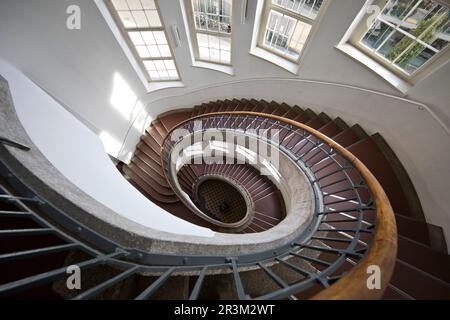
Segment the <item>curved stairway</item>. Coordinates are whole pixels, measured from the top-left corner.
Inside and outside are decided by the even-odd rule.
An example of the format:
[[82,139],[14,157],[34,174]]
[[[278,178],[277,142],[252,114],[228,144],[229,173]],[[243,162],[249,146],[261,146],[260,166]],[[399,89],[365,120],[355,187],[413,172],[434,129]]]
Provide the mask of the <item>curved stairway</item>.
[[[398,229],[398,258],[391,281],[383,297],[387,299],[409,299],[450,298],[450,280],[449,276],[450,262],[442,230],[438,227],[426,223],[416,192],[404,168],[379,133],[369,135],[358,125],[349,126],[340,118],[333,119],[324,113],[317,114],[311,110],[272,101],[249,99],[220,100],[199,105],[189,110],[171,111],[160,116],[146,131],[136,149],[135,154],[129,166],[123,166],[123,171],[128,180],[150,199],[168,211],[186,220],[206,226],[212,227],[188,211],[171,189],[164,176],[160,154],[164,140],[169,132],[182,122],[197,116],[218,112],[227,112],[246,111],[279,116],[302,123],[329,137],[347,149],[366,165],[380,183],[388,196],[395,213]],[[281,144],[296,152],[307,153],[304,143],[287,130],[282,129],[280,135]],[[179,176],[187,188],[199,178],[197,172],[189,169],[180,171]],[[336,201],[336,196],[331,194],[343,186],[338,184],[330,185],[328,202]],[[306,163],[316,163],[320,155],[311,152],[306,159]],[[230,121],[224,125],[233,128],[239,125]],[[347,199],[345,194],[339,192],[338,196]],[[322,254],[321,258],[327,260],[328,254]],[[262,123],[258,128],[264,128],[267,124]],[[327,180],[337,179],[335,175]],[[328,164],[325,160],[323,167]]]
[[[360,176],[351,174],[353,161],[337,153],[315,136],[307,136],[304,131],[265,119],[264,115],[277,115],[305,124],[337,142],[363,161],[380,182],[389,197],[396,214],[398,230],[398,253],[395,270],[382,298],[389,299],[409,299],[450,298],[449,271],[450,262],[440,228],[427,224],[424,220],[417,197],[404,169],[378,133],[370,136],[357,125],[349,127],[339,118],[333,120],[323,113],[318,115],[310,110],[271,102],[241,99],[212,102],[191,109],[166,113],[154,122],[142,138],[131,164],[120,166],[128,180],[147,197],[165,209],[182,218],[201,225],[210,226],[205,221],[192,213],[178,198],[178,193],[167,180],[162,154],[165,138],[169,131],[195,116],[207,117],[211,112],[240,111],[260,112],[259,117],[218,118],[212,116],[210,124],[233,130],[240,126],[278,126],[282,146],[291,151],[293,156],[299,155],[314,172],[322,189],[324,203],[330,211],[321,212],[326,218],[316,231],[308,243],[291,243],[258,255],[222,256],[191,256],[157,255],[119,246],[109,239],[88,228],[39,196],[18,178],[5,162],[7,150],[0,146],[0,297],[16,298],[137,299],[208,299],[223,298],[302,299],[324,297],[321,293],[328,292],[346,280],[350,281],[356,270],[365,274],[358,266],[383,237],[372,243],[372,236],[379,236],[379,224],[375,224],[373,203],[366,187],[348,194],[346,181],[359,182]],[[76,264],[83,268],[83,291],[69,291],[65,288],[66,266]],[[193,168],[180,171],[180,175],[186,178],[184,188],[188,192],[201,174]],[[354,194],[361,195],[358,205],[365,205],[366,216],[354,215],[355,209],[344,209],[355,203]],[[207,172],[233,172],[232,176],[237,177],[246,166],[238,168],[234,165],[228,170],[213,165]],[[277,192],[271,187],[260,184],[252,191],[267,189],[270,196]],[[343,290],[340,296],[358,298],[359,290],[353,293]],[[334,173],[335,165],[345,167]],[[350,174],[344,181],[343,172]],[[253,174],[248,167],[246,175]],[[254,174],[254,180],[263,179]],[[361,290],[365,284],[357,283]],[[349,238],[348,233],[357,232]],[[344,213],[345,219],[338,217]]]

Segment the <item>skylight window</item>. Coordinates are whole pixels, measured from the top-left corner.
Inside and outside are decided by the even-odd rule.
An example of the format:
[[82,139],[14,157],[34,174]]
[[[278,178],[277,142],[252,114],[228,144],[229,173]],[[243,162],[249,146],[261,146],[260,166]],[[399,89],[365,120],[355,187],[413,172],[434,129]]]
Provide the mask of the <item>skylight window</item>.
[[263,21],[261,25],[263,29],[260,33],[259,46],[289,60],[297,62],[300,58],[302,52],[310,37],[312,29],[315,24],[324,1],[322,0],[268,0],[265,5]]
[[191,14],[193,29],[193,42],[196,43],[196,59],[199,60],[222,64],[231,65],[231,51],[232,43],[231,39],[232,33],[232,0],[192,0],[192,16]]
[[385,5],[369,28],[365,30],[358,44],[364,47],[370,54],[395,71],[400,72],[410,77],[449,47],[450,35],[449,8],[435,1],[427,0],[388,0]]
[[178,71],[174,60],[173,55],[155,0],[107,0],[108,6],[112,14],[129,44],[146,75],[149,82],[174,81],[180,80]]

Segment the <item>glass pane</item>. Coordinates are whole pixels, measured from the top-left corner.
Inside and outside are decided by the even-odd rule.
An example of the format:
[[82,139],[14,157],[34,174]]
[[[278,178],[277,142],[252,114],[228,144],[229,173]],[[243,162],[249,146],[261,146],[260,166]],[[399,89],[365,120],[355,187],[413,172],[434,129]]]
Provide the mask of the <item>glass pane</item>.
[[218,32],[219,30],[219,17],[216,15],[207,15],[207,28],[209,31]]
[[[138,29],[128,32],[127,34],[136,51],[138,57],[140,57],[151,81],[179,80],[179,77],[167,38],[162,28],[162,22],[159,16],[156,5],[155,0],[111,0],[115,11],[111,12],[116,15],[125,29]],[[208,0],[201,0],[206,3]],[[153,30],[144,30],[149,28]]]
[[167,40],[164,32],[162,31],[156,31],[152,33],[155,39],[157,44],[167,44]]
[[159,74],[158,71],[154,70],[155,71],[149,71],[149,74],[152,81],[156,81],[160,80]]
[[414,41],[410,38],[406,36],[402,33],[395,31],[381,47],[376,51],[381,55],[388,60],[393,61],[401,55]]
[[383,17],[388,21],[393,23],[397,22],[398,23],[404,19],[408,14],[417,4],[420,0],[390,0],[386,5],[383,11]]
[[126,0],[112,0],[113,5],[116,10],[127,10],[129,9],[127,4]]
[[222,10],[221,14],[224,16],[226,16],[231,17],[232,9],[232,1],[230,0],[223,0],[222,3]]
[[152,46],[147,46],[149,53],[150,51],[150,56],[153,58],[157,58],[161,57],[161,54],[159,50],[157,45],[150,45]]
[[417,43],[402,56],[398,59],[395,65],[399,67],[403,70],[409,74],[412,74],[435,55],[435,52],[429,49],[418,43]]
[[113,1],[113,4],[116,9],[119,16],[125,28],[147,28],[149,27],[156,28],[163,27],[157,11],[155,4],[153,0],[119,0],[117,1]]
[[449,12],[449,8],[436,1],[430,0],[389,0],[381,13],[377,18],[371,27],[361,40],[363,44],[374,50],[380,55],[385,58],[392,64],[406,73],[411,74],[416,71],[439,52],[447,47],[450,40],[449,29],[450,31]]
[[447,8],[443,13],[439,15],[435,15],[434,17],[427,21],[422,22],[424,31],[420,33],[419,39],[427,44],[431,45],[431,46],[439,51],[445,48],[450,40],[450,34],[449,32],[450,28],[449,11]]
[[130,10],[141,10],[143,9],[141,4],[140,0],[127,0],[128,5]]
[[159,50],[162,56],[165,57],[170,57],[171,55],[171,53],[168,45],[160,45],[159,48]]
[[405,31],[413,35],[414,36],[419,37],[425,32],[427,32],[434,28],[448,16],[448,9],[445,7],[431,1],[425,1],[420,3],[419,7],[412,11],[412,13],[407,16],[404,21],[401,22],[400,27]]
[[231,39],[227,38],[220,38],[220,48],[223,50],[227,51],[231,51]]
[[162,25],[162,24],[159,18],[158,12],[155,10],[146,10],[145,13],[151,27],[161,27]]
[[145,32],[141,32],[142,37],[144,40],[145,44],[150,45],[156,44],[156,42],[153,35],[153,32],[149,31],[143,31]]
[[176,69],[175,65],[173,60],[164,60],[165,65],[166,69],[170,70],[172,69]]
[[212,35],[202,34],[198,33],[197,36],[197,41],[199,49],[199,55],[200,59],[210,61],[224,63],[229,64],[231,55],[230,53],[231,47],[231,39],[229,38],[216,36]]
[[208,36],[205,34],[197,34],[197,39],[199,48],[200,47],[208,47]]
[[217,37],[209,37],[209,46],[214,49],[220,49],[220,39]]
[[150,57],[150,54],[146,46],[136,46],[136,49],[138,53],[141,58],[146,58]]
[[389,26],[386,24],[377,20],[374,24],[368,31],[364,37],[363,36],[362,43],[364,44],[370,48],[376,50],[393,31],[394,29]]
[[231,52],[227,51],[221,51],[220,54],[221,54],[220,61],[223,63],[230,63],[231,61]]
[[295,59],[302,50],[308,38],[309,34],[311,30],[311,25],[298,21],[295,28],[290,41],[287,54],[288,54]]
[[163,60],[158,60],[154,61],[154,62],[156,69],[156,70],[160,71],[161,70],[165,70],[165,65]]
[[132,11],[132,14],[134,19],[136,23],[137,28],[145,28],[149,27],[149,24],[146,16],[144,12],[145,11]]
[[177,80],[179,78],[178,73],[176,70],[170,70],[168,71],[169,75],[169,78],[172,80]]
[[145,43],[143,38],[142,37],[140,32],[129,32],[130,39],[131,39],[134,45],[144,45]]
[[275,11],[271,9],[265,36],[264,44],[268,47],[285,56],[294,60],[298,59],[311,30],[311,25],[298,20]]
[[156,6],[154,0],[141,0],[142,5],[144,9],[149,10],[156,10]]
[[153,81],[158,80],[178,80],[179,76],[177,71],[173,60],[169,59],[170,60],[155,60],[153,61],[145,60],[144,63],[150,77]]
[[196,29],[203,30],[207,30],[212,32],[223,33],[231,33],[232,2],[232,0],[192,0],[192,4],[194,16],[195,25]]
[[205,60],[209,60],[209,48],[207,47],[199,47],[199,55],[200,59]]
[[147,70],[156,70],[156,67],[153,61],[149,60],[144,60],[144,64]]
[[220,50],[214,49],[210,49],[210,59],[211,61],[215,61],[220,62]]
[[132,14],[128,11],[122,11],[118,13],[124,27],[127,28],[136,28],[136,26],[137,26]]
[[316,19],[319,11],[323,3],[323,0],[272,0],[272,3],[288,10],[294,12],[311,19]]

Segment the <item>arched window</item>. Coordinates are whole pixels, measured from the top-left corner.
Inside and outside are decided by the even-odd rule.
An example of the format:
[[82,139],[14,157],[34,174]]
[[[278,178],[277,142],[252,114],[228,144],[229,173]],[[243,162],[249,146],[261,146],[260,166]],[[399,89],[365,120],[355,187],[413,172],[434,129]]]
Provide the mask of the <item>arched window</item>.
[[191,0],[190,12],[189,12],[192,40],[194,47],[194,52],[196,60],[210,62],[227,65],[231,65],[232,39],[232,0]]
[[144,72],[149,82],[154,82],[175,81],[180,80],[179,75],[173,55],[157,5],[156,0],[106,0],[107,5],[129,46]]
[[258,46],[293,62],[298,62],[302,52],[310,38],[312,29],[316,23],[319,14],[323,6],[324,0],[266,0],[264,6],[263,14],[261,22],[261,29],[259,33]]

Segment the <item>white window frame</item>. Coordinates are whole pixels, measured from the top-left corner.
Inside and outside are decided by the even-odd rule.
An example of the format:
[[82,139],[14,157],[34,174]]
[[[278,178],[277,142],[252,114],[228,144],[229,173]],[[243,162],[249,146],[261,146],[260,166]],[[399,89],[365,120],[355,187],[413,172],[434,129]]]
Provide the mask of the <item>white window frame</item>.
[[[450,58],[450,44],[445,48],[436,54],[413,73],[409,74],[386,59],[364,44],[361,41],[372,25],[366,22],[373,17],[374,12],[373,10],[374,6],[381,8],[381,13],[389,0],[367,0],[362,9],[336,48],[356,60],[360,62],[386,80],[391,85],[405,95],[415,85],[427,77],[447,62]],[[450,7],[450,0],[432,0],[434,1]]]
[[[264,50],[269,52],[279,57],[295,64],[300,64],[310,43],[312,38],[316,31],[321,19],[323,16],[330,1],[328,0],[324,0],[317,15],[315,19],[312,19],[295,12],[282,7],[276,4],[272,3],[272,0],[264,0],[264,4],[262,13],[262,17],[260,23],[257,42],[257,47]],[[282,54],[272,48],[265,45],[265,37],[268,26],[270,14],[272,10],[305,23],[311,25],[311,29],[306,41],[305,41],[302,51],[298,52],[299,56],[296,60],[288,56]]]
[[[174,54],[173,49],[162,18],[158,4],[158,0],[155,0],[155,3],[159,18],[161,22],[161,27],[142,28],[132,29],[125,29],[122,24],[111,1],[112,0],[94,0],[96,4],[122,49],[148,92],[174,87],[184,87],[182,82],[180,73]],[[131,31],[163,31],[166,37],[170,51],[172,57],[152,58],[141,58],[127,33]],[[168,59],[173,60],[178,74],[178,80],[173,80],[169,79],[165,80],[151,80],[144,64],[142,60],[163,60]]]
[[[233,65],[233,53],[234,43],[233,38],[234,28],[235,4],[236,0],[232,0],[231,19],[231,34],[205,30],[196,28],[196,24],[194,18],[194,5],[193,0],[186,0],[189,2],[186,7],[189,31],[190,31],[190,38],[193,48],[195,61],[203,63],[206,66],[210,64],[212,65],[225,66],[224,70],[225,70]],[[197,40],[197,34],[203,34],[216,36],[221,37],[230,38],[230,63],[223,63],[219,61],[207,60],[200,58],[198,41]],[[232,71],[228,72],[224,71],[225,73],[232,73]],[[222,71],[220,67],[218,71]]]

